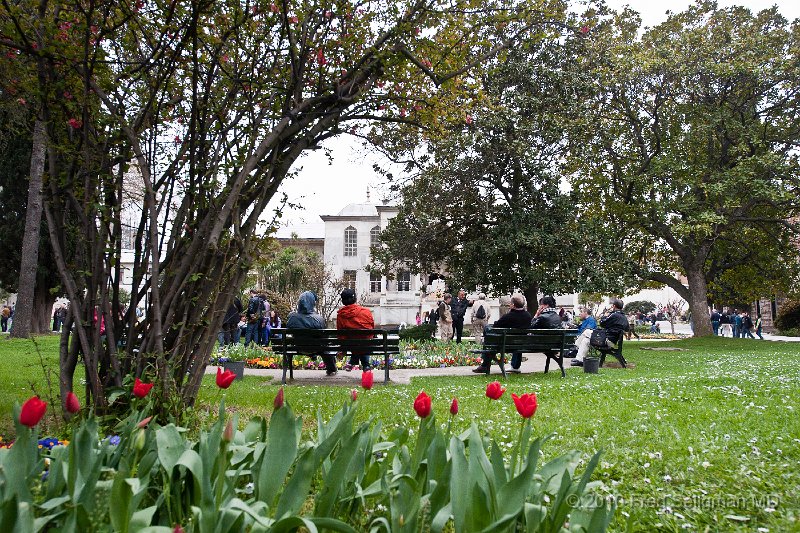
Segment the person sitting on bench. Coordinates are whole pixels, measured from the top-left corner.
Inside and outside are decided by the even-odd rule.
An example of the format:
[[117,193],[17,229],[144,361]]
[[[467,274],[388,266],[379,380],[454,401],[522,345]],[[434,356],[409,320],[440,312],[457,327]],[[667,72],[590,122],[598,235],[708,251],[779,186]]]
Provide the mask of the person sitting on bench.
[[[367,308],[356,303],[356,291],[348,287],[341,292],[341,300],[345,306],[338,310],[336,319],[337,329],[344,330],[374,329],[374,319],[371,311]],[[349,362],[344,367],[346,371],[350,371],[353,367],[358,366],[360,360],[363,372],[370,370],[369,357],[369,350],[353,350]],[[340,335],[339,339],[373,339],[373,334],[352,334],[350,335]]]
[[[503,315],[490,326],[486,327],[485,332],[493,328],[506,328],[525,329],[529,328],[533,319],[531,315],[525,308],[525,297],[521,294],[517,293],[511,296],[510,308],[509,312]],[[478,373],[489,374],[491,363],[497,353],[487,353],[482,355],[482,364],[475,368],[473,372]],[[521,362],[521,353],[520,353],[516,371],[512,370],[510,371],[518,373]],[[512,355],[512,367],[514,359],[517,355],[516,353]]]
[[597,327],[597,320],[592,316],[587,308],[581,310],[580,316],[582,320],[578,332],[578,336],[576,340],[577,353],[571,363],[571,366],[583,366],[583,361],[590,348],[590,341],[592,333]]
[[623,335],[629,329],[629,323],[626,316],[622,311],[624,304],[622,300],[614,298],[610,302],[612,307],[601,315],[600,326],[606,330],[606,345],[611,350],[616,350],[618,347]]
[[[286,325],[287,329],[325,329],[325,324],[323,319],[320,314],[316,312],[315,307],[317,300],[315,293],[311,291],[305,291],[300,295],[296,311],[291,312],[288,317]],[[325,365],[327,376],[334,376],[337,372],[335,355],[322,353],[322,359]],[[312,360],[315,356],[312,354]]]

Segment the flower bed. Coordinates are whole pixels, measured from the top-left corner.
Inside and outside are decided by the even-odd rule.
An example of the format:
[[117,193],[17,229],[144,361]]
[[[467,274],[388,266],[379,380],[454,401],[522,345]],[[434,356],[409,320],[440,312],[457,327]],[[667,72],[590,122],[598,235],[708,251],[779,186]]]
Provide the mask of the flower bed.
[[[469,352],[478,345],[471,343],[461,343],[434,341],[400,341],[401,355],[389,359],[389,369],[407,368],[409,369],[440,368],[458,366],[474,366],[480,364],[480,358]],[[220,364],[232,360],[242,360],[243,353],[247,368],[262,369],[281,369],[281,356],[273,351],[271,347],[256,347],[246,348],[242,346],[218,350],[211,359],[211,364]],[[297,370],[306,369],[310,370],[325,369],[324,364],[319,358],[313,359],[307,356],[295,356],[293,360],[293,368]],[[370,356],[370,363],[373,368],[384,369],[385,363],[383,356]],[[337,358],[337,368],[342,369],[349,360],[349,357],[341,356]]]

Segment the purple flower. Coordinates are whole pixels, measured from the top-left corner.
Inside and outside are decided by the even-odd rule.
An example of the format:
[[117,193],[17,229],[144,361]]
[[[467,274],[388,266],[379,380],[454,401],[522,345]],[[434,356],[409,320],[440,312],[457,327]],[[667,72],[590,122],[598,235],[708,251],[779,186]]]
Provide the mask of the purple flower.
[[112,436],[108,438],[110,444],[115,446],[119,445],[119,444],[121,440],[120,436],[116,435]]

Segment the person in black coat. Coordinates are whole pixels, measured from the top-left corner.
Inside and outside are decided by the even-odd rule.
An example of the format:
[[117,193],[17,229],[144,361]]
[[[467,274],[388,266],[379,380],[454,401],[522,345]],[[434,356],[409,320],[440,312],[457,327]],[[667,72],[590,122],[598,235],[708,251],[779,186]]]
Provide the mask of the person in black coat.
[[[525,300],[523,296],[517,293],[511,296],[511,307],[509,312],[503,315],[491,326],[487,326],[485,332],[490,330],[492,327],[499,328],[506,328],[525,329],[529,328],[533,319],[531,315],[525,308]],[[487,353],[482,356],[482,364],[475,368],[473,372],[478,373],[489,374],[491,363],[497,353]],[[512,354],[512,365],[517,353]],[[521,364],[521,353],[519,355]],[[518,368],[519,364],[517,366],[517,372],[519,372]]]
[[629,327],[629,323],[626,316],[622,311],[624,304],[622,300],[612,298],[611,303],[612,307],[610,313],[601,319],[600,326],[606,330],[606,344],[611,348],[616,349],[620,340]]
[[235,296],[233,301],[227,310],[223,322],[223,341],[226,346],[234,343],[235,333],[236,328],[238,328],[243,306],[239,297]]
[[456,298],[450,304],[456,343],[460,343],[463,331],[465,315],[467,309],[472,303],[466,299],[466,293],[464,289],[460,289]]

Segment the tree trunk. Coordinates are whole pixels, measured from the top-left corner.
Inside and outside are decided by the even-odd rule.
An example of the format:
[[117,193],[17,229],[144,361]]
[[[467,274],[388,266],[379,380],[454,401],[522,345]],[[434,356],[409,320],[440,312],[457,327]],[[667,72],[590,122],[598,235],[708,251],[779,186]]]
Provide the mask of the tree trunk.
[[28,338],[31,334],[35,286],[38,266],[38,258],[42,210],[42,189],[46,143],[46,132],[44,120],[36,119],[32,141],[31,168],[25,226],[21,255],[21,262],[19,274],[17,301],[14,317],[14,325],[10,336],[17,338]]
[[40,281],[36,285],[34,290],[33,309],[31,320],[31,334],[44,334],[52,331],[53,317],[53,308],[56,298],[50,292],[48,287]]
[[533,315],[538,309],[538,298],[539,288],[538,283],[530,283],[528,287],[523,290],[523,294],[526,299],[526,303],[528,311]]
[[713,331],[708,310],[708,284],[703,271],[702,265],[697,266],[693,265],[686,267],[686,275],[688,280],[689,288],[688,300],[694,336],[698,337],[713,336]]

